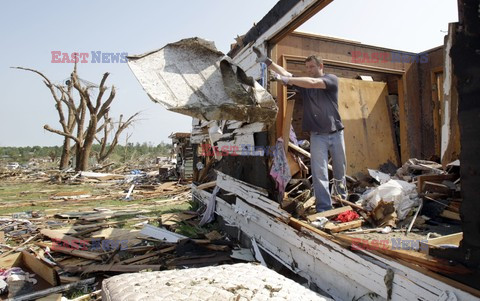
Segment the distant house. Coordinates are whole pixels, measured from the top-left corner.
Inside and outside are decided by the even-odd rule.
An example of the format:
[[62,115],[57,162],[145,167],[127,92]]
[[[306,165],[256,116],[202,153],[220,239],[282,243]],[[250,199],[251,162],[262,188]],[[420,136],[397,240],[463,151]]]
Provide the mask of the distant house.
[[173,160],[176,160],[176,169],[181,179],[192,179],[193,175],[193,150],[192,146],[190,142],[191,133],[186,133],[176,132],[178,133],[173,133],[168,137],[172,139],[172,144]]

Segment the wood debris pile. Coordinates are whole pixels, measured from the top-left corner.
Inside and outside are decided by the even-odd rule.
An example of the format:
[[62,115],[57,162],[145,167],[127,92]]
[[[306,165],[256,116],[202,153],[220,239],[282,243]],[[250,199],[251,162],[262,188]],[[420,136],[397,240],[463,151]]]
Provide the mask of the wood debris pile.
[[[85,173],[76,177],[71,181],[89,181],[93,179],[97,186],[103,187],[104,195],[96,195],[84,187],[82,190],[51,193],[48,200],[16,203],[14,205],[46,204],[58,207],[66,206],[68,210],[54,209],[45,211],[30,211],[7,214],[0,218],[0,268],[4,277],[5,288],[1,297],[17,297],[29,299],[86,287],[92,292],[87,294],[92,301],[99,297],[98,289],[102,280],[116,274],[123,273],[197,267],[254,260],[253,256],[237,255],[241,250],[227,235],[223,234],[214,226],[200,227],[199,222],[201,217],[194,211],[167,212],[156,214],[160,208],[176,206],[183,204],[187,206],[191,198],[190,187],[176,182],[156,183],[145,181],[136,181],[124,182],[129,176],[110,174]],[[113,198],[124,203],[120,206],[99,206],[89,209],[74,210],[71,205],[111,199]]]

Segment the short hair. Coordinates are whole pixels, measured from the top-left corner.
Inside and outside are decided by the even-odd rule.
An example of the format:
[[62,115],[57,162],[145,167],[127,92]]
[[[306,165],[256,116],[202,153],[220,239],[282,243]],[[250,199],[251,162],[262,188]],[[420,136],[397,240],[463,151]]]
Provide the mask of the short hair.
[[311,55],[305,59],[305,63],[311,61],[316,61],[314,62],[318,65],[317,66],[323,65],[323,59],[320,57],[315,55]]

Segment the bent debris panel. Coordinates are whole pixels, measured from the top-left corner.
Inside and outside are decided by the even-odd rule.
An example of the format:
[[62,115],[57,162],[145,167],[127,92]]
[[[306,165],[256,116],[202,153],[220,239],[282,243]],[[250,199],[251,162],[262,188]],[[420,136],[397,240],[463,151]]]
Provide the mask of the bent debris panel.
[[199,38],[190,38],[169,44],[158,50],[141,55],[128,57],[128,64],[144,89],[153,101],[159,103],[169,110],[204,120],[235,120],[251,122],[274,122],[278,109],[272,96],[252,78],[247,76],[244,71],[233,63],[231,59],[216,49],[213,43]]

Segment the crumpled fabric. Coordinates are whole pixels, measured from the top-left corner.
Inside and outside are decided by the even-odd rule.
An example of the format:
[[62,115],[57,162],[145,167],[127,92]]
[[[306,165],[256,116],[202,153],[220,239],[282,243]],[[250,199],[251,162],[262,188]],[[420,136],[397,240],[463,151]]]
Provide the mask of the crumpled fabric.
[[348,210],[338,215],[335,221],[342,222],[349,222],[355,220],[359,218],[359,216],[356,212],[352,210]]
[[215,187],[209,200],[207,204],[207,206],[202,216],[202,218],[198,225],[202,226],[212,221],[213,221],[216,204],[216,196],[220,188],[219,186],[215,186]]
[[29,273],[24,271],[19,267],[11,267],[13,268],[5,269],[0,269],[0,279],[8,282],[9,281],[16,281],[23,280],[33,283],[31,284],[36,284],[37,280],[34,278],[36,274]]
[[272,167],[270,173],[272,177],[276,182],[276,188],[278,192],[278,202],[282,202],[286,186],[291,178],[290,168],[289,167],[287,158],[284,149],[284,143],[282,138],[278,138],[275,146],[274,157]]
[[297,138],[292,125],[291,125],[290,129],[289,136],[290,141],[297,146],[299,145]]
[[13,268],[5,269],[0,269],[0,279],[5,280],[12,274],[15,273],[23,273],[23,270],[21,268],[17,267],[11,267]]

